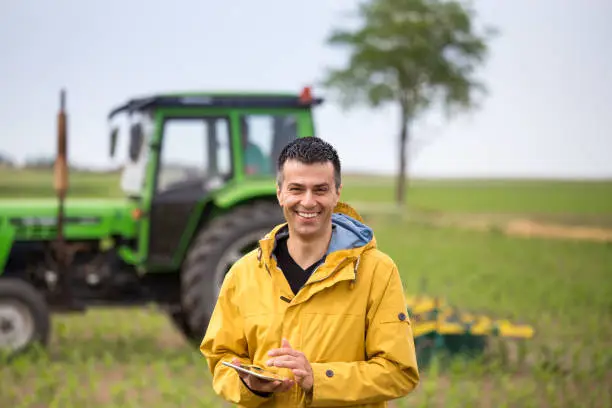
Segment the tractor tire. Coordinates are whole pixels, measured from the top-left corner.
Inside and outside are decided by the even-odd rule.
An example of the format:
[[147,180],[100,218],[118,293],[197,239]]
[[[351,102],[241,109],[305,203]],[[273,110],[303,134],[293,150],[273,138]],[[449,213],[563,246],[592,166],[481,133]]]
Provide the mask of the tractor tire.
[[22,279],[6,278],[0,278],[0,353],[11,358],[26,351],[38,343],[43,347],[47,345],[51,329],[50,314],[44,297],[30,284]]
[[181,327],[183,334],[192,342],[199,344],[202,340],[208,326],[223,281],[232,264],[244,255],[257,247],[259,240],[275,226],[285,221],[282,211],[277,203],[270,201],[256,201],[238,207],[215,219],[198,233],[191,246],[184,263],[181,278],[181,316],[174,313],[173,320],[176,326]]

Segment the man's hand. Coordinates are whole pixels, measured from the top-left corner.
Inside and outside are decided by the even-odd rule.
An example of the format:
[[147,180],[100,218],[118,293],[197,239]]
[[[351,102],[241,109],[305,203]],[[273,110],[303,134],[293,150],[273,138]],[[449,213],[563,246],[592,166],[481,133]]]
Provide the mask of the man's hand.
[[297,350],[293,349],[287,339],[282,340],[281,348],[271,350],[268,354],[271,358],[268,361],[266,365],[291,369],[296,379],[296,381],[303,389],[307,393],[312,390],[314,380],[311,365],[303,353]]
[[[290,379],[274,381],[269,381],[261,379],[255,376],[238,371],[238,374],[249,388],[254,391],[266,393],[275,393],[288,391],[294,384],[294,381]],[[240,366],[241,364],[240,360],[235,357],[232,361],[233,364]]]

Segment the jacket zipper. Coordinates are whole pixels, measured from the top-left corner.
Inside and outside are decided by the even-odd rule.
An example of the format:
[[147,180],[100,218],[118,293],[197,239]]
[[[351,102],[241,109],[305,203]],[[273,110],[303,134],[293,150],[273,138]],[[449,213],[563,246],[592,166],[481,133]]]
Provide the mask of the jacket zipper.
[[[304,287],[320,282],[326,279],[334,273],[340,268],[344,266],[344,265],[347,260],[353,259],[356,257],[344,257],[332,271],[323,277],[317,280],[308,283],[304,285]],[[264,265],[269,274],[271,275],[271,272],[266,262],[264,261]],[[288,303],[292,303],[291,302],[295,296],[291,299],[282,299],[281,295],[281,299]],[[314,275],[321,266],[322,265],[318,265],[312,273]],[[282,271],[277,264],[276,268]]]
[[[308,285],[315,283],[320,282],[326,279],[334,273],[340,268],[344,266],[346,260],[348,259],[352,259],[352,257],[347,257],[343,259],[339,263],[330,273],[323,277],[317,280],[308,283]],[[320,266],[320,265],[313,271],[313,275],[317,271]]]

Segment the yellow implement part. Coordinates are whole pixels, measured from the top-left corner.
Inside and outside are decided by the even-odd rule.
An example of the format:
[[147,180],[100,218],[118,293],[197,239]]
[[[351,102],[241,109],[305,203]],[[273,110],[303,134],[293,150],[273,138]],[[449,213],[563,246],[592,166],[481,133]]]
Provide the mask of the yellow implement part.
[[413,314],[419,314],[433,311],[440,308],[448,306],[443,299],[429,297],[427,296],[407,296],[406,304]]
[[464,326],[464,325],[456,323],[450,323],[442,322],[438,327],[438,333],[440,334],[455,335],[460,335],[465,334],[470,331]]
[[534,330],[531,326],[514,324],[506,320],[501,320],[497,321],[492,321],[484,323],[480,323],[477,325],[471,327],[470,333],[477,335],[487,335],[496,334],[501,337],[520,338],[532,338],[534,335]]
[[414,323],[413,332],[414,337],[419,337],[437,331],[437,322],[433,321],[428,321],[424,322],[420,322],[415,324]]
[[417,337],[429,334],[433,332],[443,335],[459,335],[468,334],[476,336],[494,336],[512,338],[520,338],[527,339],[534,337],[534,330],[531,326],[525,325],[518,325],[502,321],[498,322],[492,321],[488,324],[479,324],[471,327],[461,323],[448,322],[442,321],[416,321],[413,325],[414,336]]
[[407,296],[407,306],[413,322],[413,331],[415,337],[423,336],[432,333],[437,333],[441,335],[459,335],[468,334],[476,336],[495,336],[526,339],[534,337],[534,330],[530,325],[515,324],[505,319],[495,320],[485,315],[480,315],[459,311],[447,304],[443,299],[426,296]]

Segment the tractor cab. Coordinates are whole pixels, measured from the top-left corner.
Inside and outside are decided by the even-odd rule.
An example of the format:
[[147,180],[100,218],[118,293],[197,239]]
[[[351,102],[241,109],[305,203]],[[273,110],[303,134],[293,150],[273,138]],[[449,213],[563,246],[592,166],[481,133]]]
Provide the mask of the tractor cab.
[[312,98],[309,88],[304,88],[300,94],[230,94],[210,93],[170,94],[134,99],[110,112],[110,154],[115,157],[118,141],[127,141],[127,152],[122,170],[121,187],[125,194],[138,202],[138,236],[134,245],[122,249],[126,259],[146,269],[174,269],[179,267],[194,232],[212,214],[234,206],[240,202],[275,194],[276,160],[283,147],[293,139],[314,135],[314,129],[311,108],[323,101]]
[[[6,206],[0,218],[11,219],[0,232],[0,301],[10,305],[14,299],[27,303],[25,308],[14,308],[10,311],[16,318],[4,323],[0,333],[0,349],[23,350],[37,340],[46,343],[50,330],[50,311],[85,311],[89,306],[155,304],[166,311],[177,328],[191,340],[200,341],[205,331],[226,273],[239,258],[255,248],[259,240],[275,226],[285,221],[276,198],[276,161],[283,147],[295,138],[314,136],[313,107],[323,101],[312,97],[307,89],[293,94],[226,94],[216,93],[168,94],[130,100],[110,112],[110,154],[122,153],[121,187],[127,199],[116,200],[101,196],[92,200],[69,199],[65,94],[61,93],[58,120],[58,146],[54,183],[57,199],[22,208],[22,203]],[[35,322],[29,326],[18,322]]]

